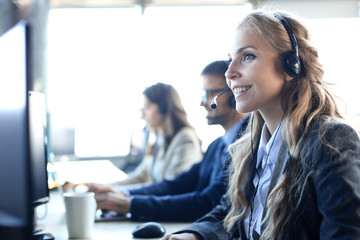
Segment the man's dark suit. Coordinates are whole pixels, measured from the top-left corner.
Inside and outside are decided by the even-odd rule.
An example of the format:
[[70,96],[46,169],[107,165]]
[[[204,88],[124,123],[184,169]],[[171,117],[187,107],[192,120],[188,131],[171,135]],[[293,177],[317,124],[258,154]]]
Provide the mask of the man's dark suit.
[[[284,237],[278,240],[301,240],[360,239],[360,142],[357,133],[347,125],[338,123],[330,123],[323,138],[327,144],[320,140],[319,125],[314,126],[303,143],[298,161],[302,161],[302,169],[307,177],[303,194],[293,196],[301,202],[295,210],[289,224],[284,228]],[[242,220],[238,221],[237,227],[231,232],[226,232],[222,222],[229,209],[228,193],[221,198],[221,203],[209,213],[184,230],[177,232],[196,232],[206,240],[232,239],[236,237],[246,240]],[[279,152],[277,163],[273,174],[270,185],[270,190],[274,187],[285,170],[290,159],[287,148],[283,142]],[[337,150],[330,148],[329,145],[334,146]],[[262,227],[262,232],[266,226],[266,222]]]
[[[130,189],[131,198],[130,211],[132,220],[151,221],[149,220],[168,221],[194,221],[208,212],[216,206],[220,201],[221,196],[226,192],[227,176],[224,166],[229,157],[224,145],[222,137],[220,137],[210,144],[204,156],[202,161],[196,164],[189,170],[181,174],[173,180],[165,181],[137,189]],[[248,116],[240,121],[236,126],[236,136],[232,141],[239,137],[247,125],[248,121]]]

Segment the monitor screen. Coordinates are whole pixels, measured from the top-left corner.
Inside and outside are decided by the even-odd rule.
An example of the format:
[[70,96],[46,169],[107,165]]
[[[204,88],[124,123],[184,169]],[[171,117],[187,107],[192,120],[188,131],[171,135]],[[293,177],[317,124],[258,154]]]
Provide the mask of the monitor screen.
[[29,93],[29,109],[28,107],[29,113],[30,153],[30,168],[31,172],[32,194],[32,202],[34,206],[48,202],[49,200],[48,176],[46,168],[47,168],[47,155],[46,118],[45,95],[42,93],[31,91]]
[[30,191],[30,158],[29,139],[27,83],[27,35],[28,31],[26,22],[21,21],[9,30],[0,36],[0,88],[2,92],[0,95],[0,185],[1,192],[0,209],[0,239],[28,239],[32,231],[32,213],[33,209]]

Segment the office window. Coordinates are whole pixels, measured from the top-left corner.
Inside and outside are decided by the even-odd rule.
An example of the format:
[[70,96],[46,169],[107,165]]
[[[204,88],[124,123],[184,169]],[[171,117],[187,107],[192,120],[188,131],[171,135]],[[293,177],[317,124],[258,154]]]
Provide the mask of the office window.
[[[227,52],[237,24],[245,14],[252,10],[252,6],[248,4],[243,6],[159,7],[148,7],[142,16],[140,8],[129,8],[51,9],[49,17],[49,28],[48,51],[49,69],[48,98],[51,126],[55,128],[73,128],[75,133],[75,154],[80,157],[100,157],[124,155],[129,151],[129,142],[132,132],[144,126],[144,122],[140,119],[140,109],[143,101],[142,92],[146,87],[158,82],[165,82],[173,85],[179,92],[192,124],[203,142],[204,148],[216,137],[223,133],[221,126],[208,126],[205,118],[206,112],[200,107],[201,85],[200,73],[204,66],[212,61],[227,58]],[[360,110],[357,105],[360,100],[360,83],[357,72],[358,64],[360,33],[353,29],[360,29],[360,20],[347,18],[338,19],[305,19],[319,52],[319,56],[325,70],[325,80],[333,83],[335,92],[347,105],[347,117],[356,128],[360,129]],[[342,110],[346,110],[340,101]]]
[[[134,73],[138,71],[136,62],[140,53],[141,37],[139,9],[127,8],[118,9],[54,9],[50,11],[48,28],[49,36],[49,71],[48,98],[51,127],[56,128],[74,128],[75,136],[75,153],[81,156],[112,155],[126,151],[120,147],[127,142],[122,141],[122,137],[127,137],[129,134],[126,128],[119,128],[130,118],[134,118],[134,109],[138,108],[137,103],[133,98],[137,93],[129,95],[136,84]],[[132,106],[131,101],[136,107]]]
[[50,10],[48,30],[49,34],[48,45],[49,72],[48,99],[51,124],[52,128],[75,128],[75,154],[80,157],[113,156],[126,154],[129,148],[129,141],[132,132],[144,125],[139,113],[143,99],[142,92],[146,87],[158,82],[165,82],[173,85],[179,92],[189,116],[190,121],[203,141],[204,148],[216,137],[224,132],[220,126],[207,126],[205,111],[200,107],[201,91],[200,71],[209,63],[215,60],[226,59],[230,41],[237,24],[245,14],[251,10],[251,4],[241,6],[220,7],[148,7],[143,16],[139,8],[89,9],[54,9]]
[[356,31],[360,28],[360,18],[335,18],[333,19],[328,18],[324,19],[307,19],[306,22],[319,53],[319,57],[320,61],[323,65],[325,73],[324,80],[332,84],[332,89],[339,98],[338,101],[340,110],[344,113],[348,122],[360,132],[360,106],[359,108],[360,96],[359,92],[360,86],[360,80],[358,74],[360,50],[360,31]]

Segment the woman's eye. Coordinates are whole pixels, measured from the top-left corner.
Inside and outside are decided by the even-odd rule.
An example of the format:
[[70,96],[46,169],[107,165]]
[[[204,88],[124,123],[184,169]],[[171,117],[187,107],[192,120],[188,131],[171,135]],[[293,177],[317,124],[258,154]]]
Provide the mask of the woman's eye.
[[250,61],[254,59],[255,59],[255,55],[249,53],[245,53],[247,54],[244,54],[243,59],[243,61]]

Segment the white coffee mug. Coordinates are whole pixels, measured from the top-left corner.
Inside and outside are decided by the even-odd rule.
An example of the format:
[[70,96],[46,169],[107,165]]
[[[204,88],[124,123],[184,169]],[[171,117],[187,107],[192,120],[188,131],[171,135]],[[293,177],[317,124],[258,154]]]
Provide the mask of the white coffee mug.
[[93,192],[89,192],[79,193],[73,192],[75,193],[64,193],[64,198],[66,214],[66,219],[69,238],[73,239],[80,238],[90,238],[95,220],[96,204],[95,196]]

